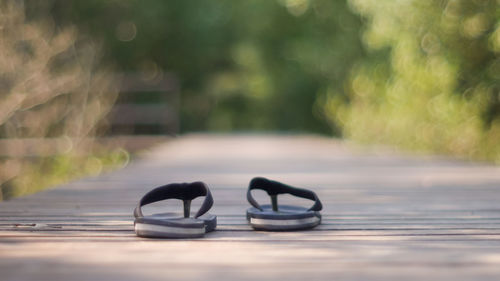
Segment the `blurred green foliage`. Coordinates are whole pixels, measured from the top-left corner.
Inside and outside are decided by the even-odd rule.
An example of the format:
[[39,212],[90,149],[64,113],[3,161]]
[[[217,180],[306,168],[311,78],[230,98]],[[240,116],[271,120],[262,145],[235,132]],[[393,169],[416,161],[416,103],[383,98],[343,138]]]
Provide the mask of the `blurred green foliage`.
[[[184,1],[144,0],[112,1],[95,0],[79,1],[58,0],[50,4],[53,14],[60,25],[71,23],[77,24],[80,29],[103,41],[106,49],[106,58],[122,71],[154,71],[161,70],[175,73],[180,78],[181,100],[181,131],[209,130],[213,131],[252,130],[309,131],[330,134],[332,130],[322,111],[322,106],[316,104],[317,96],[330,87],[341,93],[349,69],[364,53],[359,36],[361,21],[359,17],[351,12],[346,2],[325,0],[273,0],[237,1],[228,0],[212,1]],[[36,1],[32,1],[31,6],[43,5]],[[333,126],[333,132],[338,135],[337,127]]]
[[340,99],[335,92],[327,97],[326,107],[331,119],[342,127],[346,136],[358,140],[396,145],[416,150],[431,151],[500,162],[500,1],[490,0],[460,0],[438,1],[430,0],[398,1],[351,0],[352,7],[363,16],[367,25],[362,37],[371,54],[352,69],[349,79],[349,99]]
[[329,0],[179,1],[146,0],[110,1],[99,0],[77,1],[57,0],[42,3],[30,0],[32,16],[36,16],[37,5],[49,5],[57,23],[62,26],[71,23],[104,43],[106,59],[124,71],[166,71],[175,73],[181,81],[181,131],[205,130],[215,131],[256,130],[305,131],[345,136],[359,141],[391,144],[413,149],[500,161],[500,58],[500,0],[415,0],[393,1],[361,0],[333,1]]
[[23,161],[21,164],[22,173],[6,182],[2,183],[0,191],[0,201],[6,199],[23,195],[34,193],[50,187],[54,187],[60,184],[83,177],[96,176],[103,172],[123,167],[128,164],[130,158],[129,153],[122,149],[109,149],[98,151],[93,151],[93,155],[77,155],[69,153],[65,154],[53,155],[49,157],[39,157],[30,161]]
[[103,149],[98,152],[94,137],[102,127],[106,127],[101,122],[113,105],[117,94],[114,86],[112,74],[107,69],[98,67],[98,50],[91,40],[86,40],[80,36],[76,29],[69,26],[56,26],[44,9],[37,10],[39,18],[26,17],[24,1],[15,0],[0,0],[0,199],[33,192],[79,175],[92,175],[107,165],[114,166],[122,162],[113,149]]

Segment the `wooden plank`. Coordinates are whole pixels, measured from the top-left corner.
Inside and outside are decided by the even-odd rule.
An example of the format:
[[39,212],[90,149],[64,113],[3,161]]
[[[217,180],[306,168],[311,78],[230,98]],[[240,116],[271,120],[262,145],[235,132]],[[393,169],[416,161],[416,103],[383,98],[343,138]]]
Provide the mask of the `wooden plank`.
[[[81,180],[40,193],[0,203],[0,280],[135,280],[139,279],[160,280],[253,280],[257,279],[318,280],[384,280],[391,279],[420,280],[499,280],[500,273],[500,167],[451,160],[443,158],[403,155],[387,150],[353,147],[339,141],[313,136],[274,136],[240,135],[233,136],[191,135],[160,145],[119,171]],[[201,239],[189,240],[144,239],[136,237],[133,231],[132,211],[140,197],[153,187],[170,182],[205,180],[210,186],[216,202],[211,212],[218,215],[218,230]],[[313,188],[324,203],[323,224],[314,230],[294,232],[268,232],[254,231],[247,225],[244,214],[248,204],[245,198],[246,186],[251,178],[256,175],[269,177],[295,185]],[[178,211],[181,205],[171,200],[145,208],[148,213]],[[280,203],[306,204],[310,203],[282,196]],[[257,200],[268,203],[266,194],[256,194]],[[201,202],[195,202],[194,211]]]

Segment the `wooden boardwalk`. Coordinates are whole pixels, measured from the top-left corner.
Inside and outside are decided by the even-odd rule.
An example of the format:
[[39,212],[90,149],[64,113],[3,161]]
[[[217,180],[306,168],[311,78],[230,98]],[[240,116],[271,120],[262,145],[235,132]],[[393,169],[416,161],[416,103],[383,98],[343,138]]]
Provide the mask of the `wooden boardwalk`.
[[[446,280],[500,280],[500,168],[483,164],[475,164],[438,158],[406,156],[395,153],[355,149],[335,140],[308,136],[215,136],[191,135],[162,144],[121,170],[94,178],[83,179],[48,191],[0,203],[0,280],[218,280]],[[134,233],[132,211],[140,197],[152,188],[167,182],[204,180],[211,188],[215,201],[211,213],[218,215],[218,229],[203,239],[191,240],[158,240],[137,238]],[[245,198],[247,184],[253,176],[263,176],[315,190],[323,202],[323,224],[314,230],[295,232],[256,232],[247,225],[244,214],[248,204]],[[146,208],[145,212],[156,212],[160,210],[181,210],[181,202],[169,201]],[[266,197],[259,193],[258,199],[267,203]],[[294,200],[286,197],[281,202]]]

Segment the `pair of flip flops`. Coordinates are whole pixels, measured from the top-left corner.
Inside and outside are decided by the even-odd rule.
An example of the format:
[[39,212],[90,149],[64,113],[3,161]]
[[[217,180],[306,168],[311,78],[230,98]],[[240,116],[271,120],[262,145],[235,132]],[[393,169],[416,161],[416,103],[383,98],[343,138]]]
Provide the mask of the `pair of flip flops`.
[[[207,185],[202,182],[195,182],[191,183],[175,183],[157,187],[146,194],[139,202],[134,211],[135,220],[134,224],[136,234],[141,237],[160,238],[196,238],[203,237],[205,233],[215,230],[217,223],[217,217],[207,213],[213,204],[213,198]],[[319,212],[323,207],[315,192],[305,189],[297,188],[278,182],[259,177],[251,180],[247,193],[247,200],[254,207],[248,208],[246,216],[248,221],[255,230],[278,231],[287,231],[313,228],[321,223],[321,216]],[[167,199],[178,199],[183,201],[184,210],[183,215],[172,213],[153,214],[145,216],[142,212],[142,206]],[[298,206],[278,205],[277,196],[284,193],[314,201],[313,207],[307,208]],[[271,205],[261,205],[253,198],[251,190],[260,189],[266,191],[271,199]],[[201,196],[206,196],[200,208],[192,218],[190,214],[191,200]]]

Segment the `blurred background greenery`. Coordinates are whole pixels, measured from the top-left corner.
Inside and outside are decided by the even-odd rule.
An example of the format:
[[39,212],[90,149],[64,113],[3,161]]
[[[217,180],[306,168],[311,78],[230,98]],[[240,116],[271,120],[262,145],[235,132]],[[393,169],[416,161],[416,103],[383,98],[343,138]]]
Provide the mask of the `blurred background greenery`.
[[[69,23],[76,24],[83,32],[101,40],[106,49],[105,59],[122,71],[135,72],[157,69],[174,73],[180,81],[181,97],[181,132],[198,131],[269,130],[305,131],[331,134],[330,124],[322,112],[322,106],[316,104],[317,96],[328,88],[332,88],[341,93],[352,65],[364,53],[360,38],[361,18],[350,11],[345,1],[308,1],[304,0],[272,1],[265,0],[249,1],[152,1],[113,1],[91,0],[87,1],[57,1],[50,4],[52,13],[61,26]],[[334,134],[341,133],[335,127]]]
[[[146,84],[156,81],[164,86],[140,88],[142,92],[125,102],[140,105],[151,113],[160,99],[176,117],[171,131],[154,127],[131,130],[127,134],[173,134],[197,131],[224,132],[247,131],[270,131],[324,134],[362,142],[391,145],[415,151],[444,154],[465,158],[500,162],[500,0],[413,0],[391,1],[361,0],[263,0],[241,1],[85,0],[1,0],[0,32],[1,56],[0,91],[4,115],[0,121],[0,140],[34,138],[65,138],[71,141],[71,149],[47,158],[52,160],[77,154],[86,163],[118,163],[129,156],[121,150],[112,152],[96,144],[95,136],[114,134],[113,123],[104,117],[114,110],[111,104],[123,102],[123,85],[133,73]],[[1,179],[5,195],[6,186],[19,186],[15,182],[24,166],[12,164],[13,155],[1,158],[12,167]],[[40,59],[40,66],[26,69],[22,66]],[[33,82],[33,74],[42,72],[47,74]],[[5,57],[16,58],[17,69]]]

